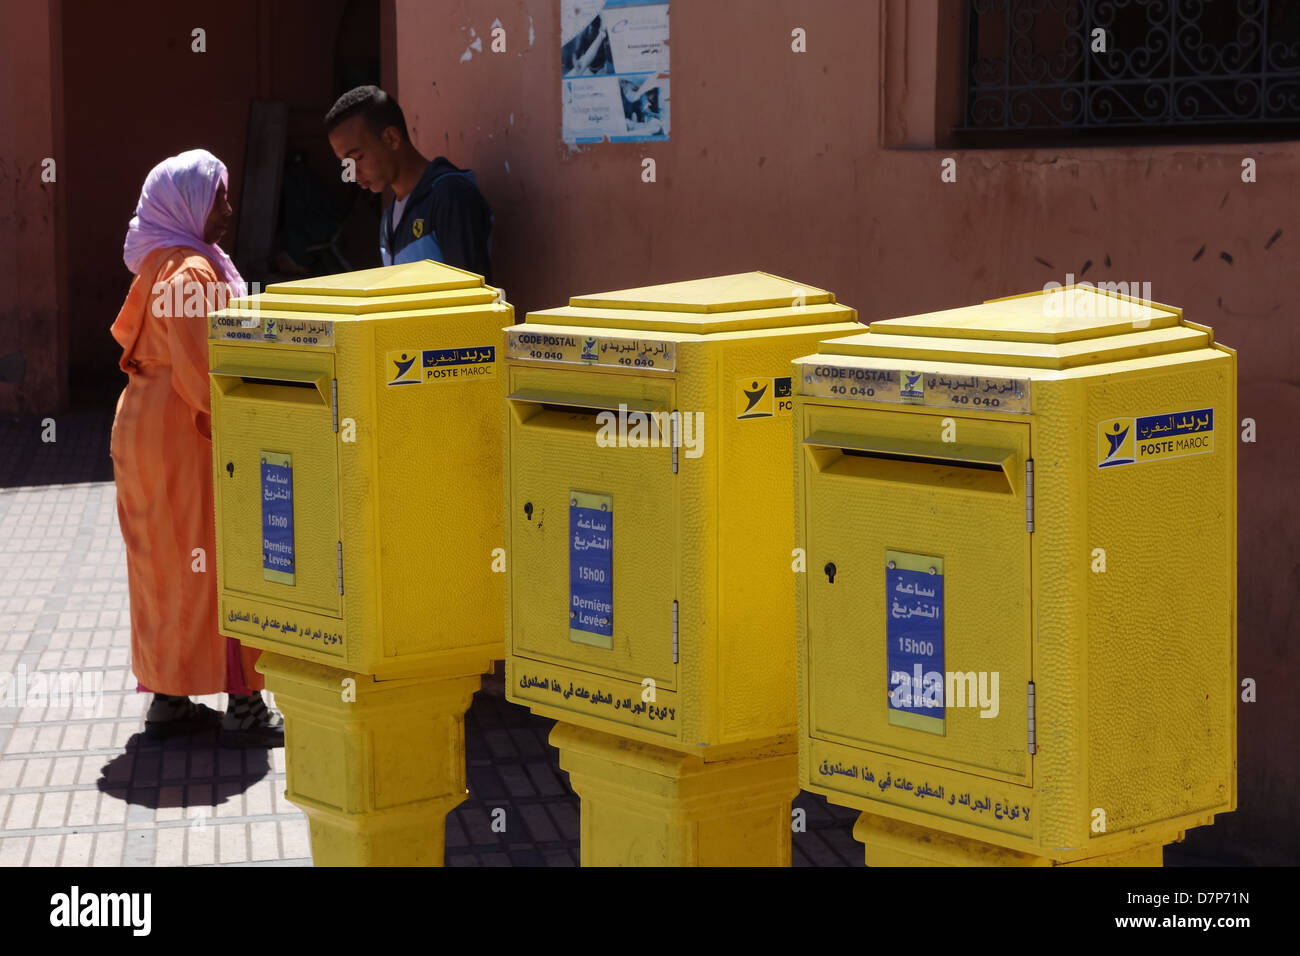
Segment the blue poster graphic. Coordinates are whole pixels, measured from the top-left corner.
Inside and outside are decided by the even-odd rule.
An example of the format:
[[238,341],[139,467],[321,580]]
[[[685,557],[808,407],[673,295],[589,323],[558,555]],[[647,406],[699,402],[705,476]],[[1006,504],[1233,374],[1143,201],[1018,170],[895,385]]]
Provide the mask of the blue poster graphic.
[[886,551],[886,621],[889,723],[943,735],[945,678],[944,663],[944,579],[942,558],[894,551]]
[[567,143],[666,141],[670,139],[670,86],[669,3],[665,0],[568,0],[560,5],[562,139]]
[[569,632],[572,641],[609,649],[613,648],[612,609],[612,498],[607,495],[571,491],[569,532],[570,568]]
[[260,454],[261,488],[263,575],[265,580],[290,585],[295,584],[295,554],[293,508],[293,480],[291,455],[264,451]]

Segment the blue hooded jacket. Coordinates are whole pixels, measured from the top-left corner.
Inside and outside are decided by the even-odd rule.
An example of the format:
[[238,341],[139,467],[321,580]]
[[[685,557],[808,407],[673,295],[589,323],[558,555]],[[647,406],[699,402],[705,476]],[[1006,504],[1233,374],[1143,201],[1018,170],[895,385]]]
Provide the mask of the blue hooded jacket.
[[473,171],[460,169],[441,156],[430,162],[408,199],[396,227],[392,224],[393,203],[385,208],[380,227],[380,248],[383,265],[390,265],[429,259],[449,264],[483,276],[488,284],[492,284],[490,252],[493,217],[490,208],[478,188]]

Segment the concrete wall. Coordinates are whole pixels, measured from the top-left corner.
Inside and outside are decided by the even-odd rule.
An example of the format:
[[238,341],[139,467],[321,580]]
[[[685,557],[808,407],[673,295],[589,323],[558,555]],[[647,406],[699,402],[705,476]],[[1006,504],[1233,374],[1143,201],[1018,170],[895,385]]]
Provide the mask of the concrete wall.
[[[502,0],[488,8],[461,0],[396,0],[397,85],[416,143],[423,151],[475,169],[496,217],[494,248],[496,277],[519,312],[562,304],[573,294],[758,269],[831,290],[865,321],[962,305],[1065,281],[1066,272],[1091,280],[1151,282],[1154,299],[1184,307],[1188,319],[1213,326],[1217,340],[1240,350],[1240,415],[1257,420],[1258,442],[1240,446],[1240,674],[1260,682],[1259,702],[1240,706],[1240,810],[1189,836],[1189,844],[1210,853],[1293,863],[1300,860],[1300,821],[1296,809],[1299,657],[1294,652],[1300,589],[1300,489],[1298,339],[1293,290],[1300,251],[1300,146],[1296,142],[1020,150],[893,149],[881,145],[933,143],[934,116],[952,107],[938,56],[960,55],[960,44],[928,40],[914,30],[953,19],[939,8],[890,0],[889,69],[883,65],[881,4],[851,0],[680,3],[672,7],[672,142],[665,144],[609,144],[571,149],[560,140],[558,5],[548,0]],[[507,53],[488,53],[490,28],[497,17],[507,32]],[[1249,155],[1258,163],[1258,183],[1243,184],[1240,161]],[[940,160],[957,158],[957,183],[940,182]],[[807,30],[807,54],[791,53],[792,28]],[[657,160],[657,183],[641,182],[641,158]],[[483,52],[469,51],[471,28],[482,41]]]

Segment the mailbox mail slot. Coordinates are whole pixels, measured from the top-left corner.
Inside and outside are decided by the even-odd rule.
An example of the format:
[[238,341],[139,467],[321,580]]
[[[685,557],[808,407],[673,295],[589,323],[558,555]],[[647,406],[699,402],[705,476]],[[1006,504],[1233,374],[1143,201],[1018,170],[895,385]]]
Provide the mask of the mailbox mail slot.
[[[340,618],[342,606],[337,557],[339,535],[338,468],[329,385],[333,378],[332,355],[308,356],[315,369],[289,370],[267,365],[219,365],[211,371],[221,414],[219,441],[213,450],[223,534],[234,540],[255,541],[263,539],[264,523],[285,515],[292,544],[283,555],[262,554],[262,561],[249,560],[246,552],[230,548],[220,549],[222,579],[227,590]],[[283,454],[292,451],[289,465],[281,467],[291,482],[277,486],[264,478],[266,453]],[[272,556],[291,562],[292,586],[264,573]],[[267,497],[284,493],[285,508],[272,509]]]
[[[1025,695],[1001,693],[1001,689],[1026,687],[1030,671],[1030,538],[1025,519],[1024,474],[1030,451],[1028,424],[921,413],[905,413],[808,406],[803,450],[808,484],[808,552],[816,559],[808,580],[808,624],[819,637],[809,649],[811,688],[896,688],[900,643],[911,639],[900,632],[884,640],[863,622],[883,622],[913,610],[917,601],[887,587],[889,551],[935,556],[942,560],[941,647],[921,656],[923,685],[914,689],[914,662],[904,669],[908,690],[924,692],[927,675],[979,671],[998,674],[998,709],[949,706],[928,734],[915,732],[916,723],[897,723],[898,709],[864,705],[861,696],[830,691],[812,701],[813,733],[824,739],[926,761],[944,761],[1005,782],[1029,783],[1030,762],[1024,748]],[[963,443],[940,441],[948,417]],[[820,569],[829,561],[837,567],[833,580]]]
[[609,592],[618,611],[618,638],[573,626],[584,608],[571,609],[570,615],[520,615],[514,646],[519,656],[565,664],[590,674],[605,674],[640,685],[644,678],[652,678],[660,688],[671,691],[677,688],[677,664],[673,662],[672,609],[676,589],[670,575],[652,571],[671,566],[677,548],[674,485],[668,427],[663,428],[663,444],[644,447],[602,447],[597,443],[602,414],[617,416],[620,406],[655,416],[666,425],[674,405],[674,383],[620,375],[621,396],[593,392],[561,391],[553,394],[523,385],[531,378],[526,372],[516,377],[517,389],[508,399],[513,492],[531,508],[514,507],[510,516],[513,558],[534,572],[517,579],[512,597],[520,607],[544,606],[571,590],[571,510],[579,506],[573,495],[596,494],[602,499],[592,510],[607,510],[617,519],[617,533],[603,536],[613,544],[609,571],[592,568],[593,592]]

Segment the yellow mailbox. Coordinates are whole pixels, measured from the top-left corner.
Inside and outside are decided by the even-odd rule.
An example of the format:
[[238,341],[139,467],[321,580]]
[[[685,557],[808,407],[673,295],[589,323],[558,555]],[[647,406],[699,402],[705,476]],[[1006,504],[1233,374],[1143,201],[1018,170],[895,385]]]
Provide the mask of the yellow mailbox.
[[[504,366],[508,550],[506,683],[509,699],[562,722],[551,736],[583,802],[583,862],[702,862],[696,848],[662,835],[642,840],[635,810],[590,814],[592,800],[618,802],[616,794],[660,792],[663,820],[732,812],[717,799],[718,774],[740,774],[732,788],[772,787],[787,804],[795,790],[792,760],[772,779],[737,757],[793,752],[795,725],[791,503],[792,479],[787,456],[792,402],[789,362],[820,339],[857,329],[854,310],[836,303],[832,294],[764,273],[749,273],[571,298],[569,306],[532,313],[507,332]],[[780,824],[788,857],[789,810]],[[592,833],[593,819],[607,821],[608,830]]]
[[210,317],[214,482],[219,531],[220,620],[225,631],[252,645],[284,655],[383,678],[440,670],[482,673],[501,654],[503,575],[491,573],[491,550],[502,546],[499,483],[500,441],[496,350],[512,311],[480,277],[431,260],[268,286],[265,293],[236,301]]
[[808,557],[808,573],[800,578],[798,664],[800,784],[863,813],[855,829],[871,864],[1160,864],[1163,844],[1235,807],[1236,356],[1176,308],[1088,287],[1069,287],[930,314],[872,323],[866,333],[824,341],[817,352],[794,362],[797,536]]
[[[498,355],[500,332],[514,312],[479,276],[429,260],[401,265],[270,285],[264,293],[235,300],[209,318],[219,612],[222,631],[267,652],[258,663],[286,716],[290,798],[309,811],[316,862],[441,862],[441,814],[435,850],[422,834],[431,795],[463,800],[462,716],[480,676],[502,654],[503,590]],[[370,819],[382,820],[385,837],[366,832]]]

